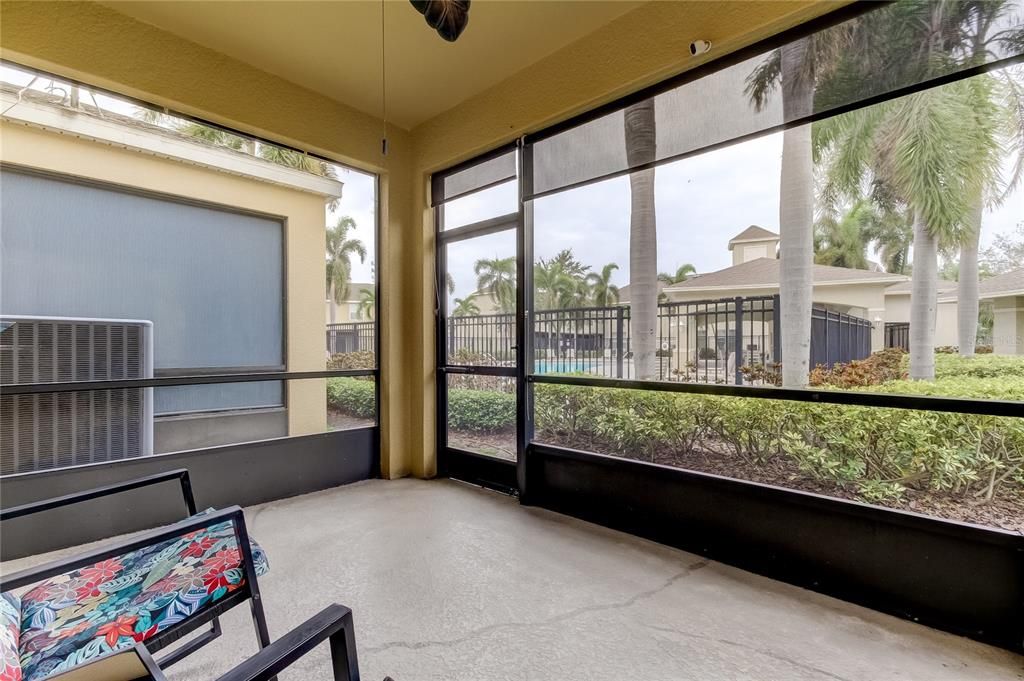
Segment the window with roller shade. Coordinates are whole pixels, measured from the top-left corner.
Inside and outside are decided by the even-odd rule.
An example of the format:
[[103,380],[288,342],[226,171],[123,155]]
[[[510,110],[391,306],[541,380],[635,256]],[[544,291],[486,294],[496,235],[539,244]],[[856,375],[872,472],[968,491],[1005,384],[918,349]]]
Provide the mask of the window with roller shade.
[[[371,427],[376,424],[376,178],[304,153],[167,112],[97,89],[5,62],[0,68],[4,132],[0,250],[0,361],[4,398],[0,407],[0,474],[19,473],[332,430]],[[304,380],[287,376],[311,372],[324,375]],[[276,373],[278,380],[255,380]],[[152,388],[132,381],[154,381]]]

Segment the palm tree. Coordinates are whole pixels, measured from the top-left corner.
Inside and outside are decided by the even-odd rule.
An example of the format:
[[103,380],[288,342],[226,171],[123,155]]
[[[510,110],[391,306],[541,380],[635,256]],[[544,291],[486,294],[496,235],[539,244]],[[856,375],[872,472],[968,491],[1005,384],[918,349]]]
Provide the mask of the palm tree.
[[677,268],[674,274],[660,273],[657,276],[658,280],[667,285],[677,284],[686,281],[692,275],[697,274],[696,268],[691,263],[684,263]]
[[[649,168],[630,173],[630,308],[631,344],[633,353],[635,377],[639,380],[656,379],[656,357],[658,333],[657,246],[655,202],[655,169]],[[629,106],[624,113],[625,143],[628,167],[652,163],[656,160],[655,99],[648,99]]]
[[351,255],[358,255],[361,263],[365,262],[367,252],[363,242],[348,235],[357,227],[353,218],[346,216],[340,218],[334,226],[327,229],[326,236],[326,288],[330,305],[330,323],[336,323],[336,306],[345,300],[351,276]]
[[818,220],[815,226],[815,263],[825,265],[856,269],[867,269],[868,263],[866,248],[870,241],[867,237],[868,224],[874,217],[874,207],[868,199],[861,199],[854,203],[852,207],[839,218],[830,212]]
[[[1024,90],[1013,67],[1003,74],[975,77],[975,119],[971,124],[988,131],[988,142],[977,150],[987,174],[971,199],[970,210],[959,252],[959,275],[957,279],[956,338],[960,355],[973,356],[978,337],[980,302],[979,298],[978,245],[981,238],[981,219],[986,205],[994,207],[1005,201],[1024,174]],[[1013,150],[1017,158],[1010,178],[1005,186],[998,187],[999,153],[1003,150]],[[1003,3],[982,3],[983,10],[994,11]],[[988,41],[978,38],[976,44],[984,44]]]
[[534,284],[537,297],[537,308],[547,310],[562,309],[585,305],[590,292],[585,275],[590,266],[584,266],[575,259],[570,250],[565,249],[549,260],[540,259],[534,270]]
[[516,305],[516,256],[511,256],[506,258],[481,259],[475,263],[474,270],[477,277],[477,287],[479,291],[489,293],[503,313],[513,313]]
[[[784,130],[780,187],[780,324],[782,376],[784,387],[805,387],[808,383],[812,305],[814,252],[813,243],[813,220],[814,210],[812,141],[810,124]],[[771,94],[777,86],[781,89],[784,120],[789,121],[805,117],[813,112],[818,56],[824,52],[820,40],[809,37],[788,43],[774,52],[751,73],[747,80],[746,92],[758,112],[766,107]]]
[[910,329],[910,377],[917,380],[934,378],[934,342],[939,250],[959,244],[979,189],[989,183],[998,165],[998,155],[992,151],[993,141],[990,125],[979,119],[978,92],[980,81],[975,78],[956,82],[830,119],[820,127],[819,152],[832,191],[858,197],[865,179],[879,178],[899,196],[912,217],[914,263],[912,277]]
[[365,288],[360,291],[360,299],[358,307],[360,318],[364,318],[370,320],[374,319],[376,308],[376,292],[375,288]]
[[593,272],[588,274],[586,279],[590,286],[590,292],[594,305],[601,307],[608,307],[617,303],[619,299],[619,288],[610,282],[611,280],[613,271],[619,269],[617,264],[613,263],[609,263],[604,266],[600,273]]
[[910,249],[913,239],[912,216],[906,206],[899,203],[890,190],[880,182],[876,182],[871,193],[871,201],[865,205],[865,210],[871,209],[863,231],[864,240],[875,245],[885,271],[889,273],[904,274],[908,273]]
[[451,314],[455,317],[477,316],[480,315],[480,309],[471,298],[457,298],[454,300],[455,306]]

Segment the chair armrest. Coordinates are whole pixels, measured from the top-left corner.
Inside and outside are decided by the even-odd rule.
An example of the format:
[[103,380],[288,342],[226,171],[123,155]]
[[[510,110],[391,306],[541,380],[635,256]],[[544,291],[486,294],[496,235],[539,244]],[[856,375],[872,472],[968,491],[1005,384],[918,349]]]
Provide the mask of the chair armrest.
[[187,469],[176,469],[171,471],[113,484],[93,489],[0,510],[0,521],[17,518],[82,502],[177,479],[181,486],[183,498],[190,516],[197,512],[188,471]]
[[[25,586],[96,563],[109,558],[115,557],[227,521],[231,521],[239,546],[243,564],[247,577],[254,576],[255,572],[242,509],[237,505],[211,513],[191,517],[166,527],[148,531],[125,540],[104,546],[70,558],[60,559],[13,573],[0,575],[0,591],[7,591]],[[255,584],[251,582],[250,589],[256,589]]]
[[325,640],[329,640],[332,660],[333,681],[359,681],[359,674],[351,609],[338,604],[332,604],[255,655],[220,677],[217,681],[268,681],[297,661]]

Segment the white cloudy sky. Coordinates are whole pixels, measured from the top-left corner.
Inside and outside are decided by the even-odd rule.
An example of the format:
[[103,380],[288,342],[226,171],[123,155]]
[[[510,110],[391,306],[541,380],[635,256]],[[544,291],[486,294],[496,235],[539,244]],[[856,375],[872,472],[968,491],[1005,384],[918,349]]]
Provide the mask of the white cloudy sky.
[[[702,273],[731,266],[731,254],[726,247],[729,240],[752,223],[779,232],[779,179],[781,164],[782,134],[775,134],[659,167],[656,171],[656,209],[659,271],[672,272],[682,263],[691,263]],[[579,260],[597,269],[610,262],[620,265],[613,279],[621,287],[629,282],[629,177],[621,177],[538,199],[535,204],[535,250],[537,258],[548,258],[562,249],[571,248]],[[473,265],[478,259],[512,255],[516,251],[513,233],[492,235],[451,245],[448,257],[449,270],[456,282],[454,297],[462,297],[476,289]],[[455,217],[445,225],[452,227],[515,210],[515,186],[505,185],[447,204],[446,215]],[[1024,191],[1019,187],[1002,206],[984,212],[981,247],[990,245],[997,234],[1010,232],[1024,217]]]

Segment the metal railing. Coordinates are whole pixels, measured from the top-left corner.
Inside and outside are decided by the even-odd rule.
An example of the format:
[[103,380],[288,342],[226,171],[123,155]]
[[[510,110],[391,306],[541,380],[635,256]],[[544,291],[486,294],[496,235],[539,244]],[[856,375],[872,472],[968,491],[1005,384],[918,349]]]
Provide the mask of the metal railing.
[[820,366],[831,367],[837,363],[847,363],[851,361],[865,358],[871,354],[871,339],[872,325],[869,320],[843,313],[835,312],[819,308],[812,308],[811,348],[811,367]]
[[[657,379],[702,383],[732,385],[763,381],[764,377],[751,380],[743,369],[770,368],[780,360],[780,334],[776,332],[775,313],[779,306],[778,295],[663,303],[658,305],[656,363]],[[631,379],[636,377],[629,306],[608,306],[535,311],[533,315],[533,373],[579,374],[608,378]],[[459,365],[515,366],[515,315],[508,313],[452,317],[447,320],[446,335],[449,363]],[[871,352],[872,324],[866,319],[816,306],[812,308],[810,366],[831,366],[867,357]],[[372,348],[373,322],[338,324],[328,328],[328,346],[334,353]],[[368,338],[365,348],[349,338]],[[362,327],[358,332],[350,328],[334,330],[334,327]]]
[[329,354],[334,354],[361,351],[374,351],[375,322],[371,321],[364,322],[350,322],[327,324],[326,331],[326,347]]
[[899,348],[909,352],[909,330],[910,326],[908,322],[887,322],[884,328],[884,346],[887,348]]

